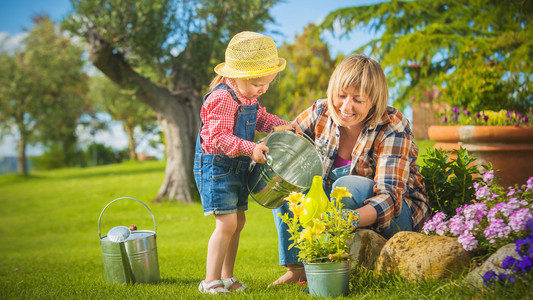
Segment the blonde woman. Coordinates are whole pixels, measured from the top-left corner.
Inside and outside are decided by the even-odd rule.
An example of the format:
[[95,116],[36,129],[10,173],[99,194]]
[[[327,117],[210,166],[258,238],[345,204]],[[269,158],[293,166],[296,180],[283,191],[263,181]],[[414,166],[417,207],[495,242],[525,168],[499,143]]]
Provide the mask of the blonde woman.
[[[325,171],[324,186],[327,193],[336,186],[345,186],[353,196],[342,200],[346,208],[361,216],[358,226],[373,229],[387,239],[400,230],[420,231],[423,224],[430,216],[430,210],[422,177],[416,164],[418,153],[408,120],[396,109],[388,106],[388,88],[385,76],[379,64],[370,58],[359,55],[353,55],[344,59],[335,69],[330,79],[327,94],[328,98],[316,101],[313,105],[299,115],[293,123],[297,124],[303,132],[313,139],[317,148],[323,155]],[[275,281],[271,285],[297,282],[305,279],[305,273],[301,264],[297,259],[298,251],[295,247],[288,250],[290,244],[286,226],[276,214],[289,212],[285,205],[273,211],[278,232],[280,264],[287,267],[287,272]]]

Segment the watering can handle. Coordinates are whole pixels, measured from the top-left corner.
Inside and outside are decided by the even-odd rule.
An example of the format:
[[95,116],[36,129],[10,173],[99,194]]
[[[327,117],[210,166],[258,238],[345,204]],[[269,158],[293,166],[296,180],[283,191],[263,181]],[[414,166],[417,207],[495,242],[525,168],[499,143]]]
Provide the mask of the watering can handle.
[[277,126],[272,128],[272,132],[289,131],[293,131],[293,126],[290,124],[285,124],[287,125],[283,125]]
[[[315,143],[313,139],[302,131],[298,132],[295,132],[294,127],[293,129],[292,124],[285,124],[287,125],[283,125],[277,126],[272,128],[272,132],[289,131],[291,131],[302,136],[308,140],[311,144],[315,145]],[[323,150],[321,149],[316,149],[319,150],[319,153]]]
[[146,204],[145,204],[139,200],[129,197],[121,197],[112,201],[105,206],[100,215],[98,221],[98,232],[100,239],[102,238],[101,235],[101,219],[105,210],[106,210],[108,206],[117,201],[123,199],[130,199],[138,202],[144,206],[150,213],[152,217],[154,228],[154,232],[156,232],[156,226],[155,219],[153,214]]

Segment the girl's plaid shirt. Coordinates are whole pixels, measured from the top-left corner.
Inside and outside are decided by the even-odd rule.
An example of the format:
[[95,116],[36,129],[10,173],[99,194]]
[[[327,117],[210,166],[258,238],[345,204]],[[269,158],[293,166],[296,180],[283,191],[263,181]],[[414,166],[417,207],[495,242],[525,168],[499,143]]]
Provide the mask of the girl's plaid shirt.
[[[408,120],[396,108],[388,107],[386,112],[375,127],[365,127],[359,137],[352,154],[352,160],[350,174],[363,176],[372,179],[377,183],[374,189],[375,196],[364,202],[373,206],[378,214],[377,230],[389,228],[392,219],[400,215],[403,199],[408,204],[413,220],[413,230],[420,231],[424,223],[430,216],[431,212],[427,198],[423,179],[416,164],[418,153],[418,148],[414,143]],[[327,101],[323,99],[317,101],[309,108],[298,116],[295,121],[300,127],[303,132],[313,139],[317,148],[322,155],[325,169],[325,178],[327,178],[332,168],[338,149],[340,134],[339,129],[328,113]],[[326,179],[326,188],[330,188],[332,182]]]
[[[200,133],[202,140],[201,146],[206,154],[222,154],[230,157],[247,156],[251,157],[255,143],[237,137],[233,134],[234,130],[234,126],[237,119],[237,111],[239,104],[234,100],[229,92],[223,89],[217,89],[210,94],[207,98],[201,109],[201,117],[203,124]],[[234,81],[225,79],[224,83],[230,87],[235,93],[242,105],[248,105],[259,104],[257,114],[256,131],[263,132],[267,132],[271,131],[272,127],[288,124],[288,122],[281,119],[275,115],[268,113],[265,107],[260,106],[259,98],[249,99],[241,95],[236,88]]]

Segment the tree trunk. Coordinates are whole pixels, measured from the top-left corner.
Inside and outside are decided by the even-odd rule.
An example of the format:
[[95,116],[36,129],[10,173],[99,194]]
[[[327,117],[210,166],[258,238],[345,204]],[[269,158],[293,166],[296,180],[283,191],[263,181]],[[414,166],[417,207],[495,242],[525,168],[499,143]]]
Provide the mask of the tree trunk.
[[133,126],[127,122],[124,121],[123,124],[124,129],[128,137],[128,139],[130,158],[132,160],[138,160],[137,154],[135,150],[136,147],[133,135]]
[[116,51],[94,30],[89,30],[86,37],[89,44],[89,58],[97,68],[113,81],[123,88],[136,88],[136,94],[139,99],[153,109],[162,123],[167,145],[167,161],[164,181],[156,196],[156,200],[168,199],[174,201],[189,203],[193,202],[192,191],[194,186],[193,172],[194,146],[200,121],[199,116],[201,104],[201,95],[191,86],[181,86],[180,89],[172,92],[168,89],[158,86],[146,78],[134,71],[124,58],[121,53]]
[[28,174],[27,160],[26,153],[26,140],[25,135],[21,134],[18,144],[17,166],[17,169],[18,173],[24,176],[27,176]]

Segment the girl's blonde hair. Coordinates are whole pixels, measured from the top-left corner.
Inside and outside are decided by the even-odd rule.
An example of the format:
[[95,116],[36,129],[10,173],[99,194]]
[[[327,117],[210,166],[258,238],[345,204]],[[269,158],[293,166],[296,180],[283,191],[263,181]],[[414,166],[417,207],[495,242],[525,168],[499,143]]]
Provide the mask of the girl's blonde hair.
[[225,77],[217,74],[212,80],[209,86],[209,90],[213,90],[218,84],[224,81]]
[[361,96],[371,101],[372,106],[364,123],[369,126],[375,126],[382,117],[386,110],[388,102],[388,85],[383,70],[377,62],[367,57],[358,54],[346,57],[335,69],[330,78],[327,93],[328,110],[335,123],[339,125],[340,118],[333,105],[333,99],[337,98],[340,93],[351,87],[359,90]]

